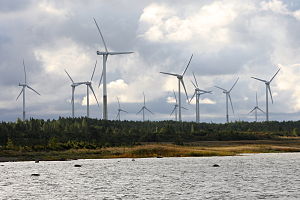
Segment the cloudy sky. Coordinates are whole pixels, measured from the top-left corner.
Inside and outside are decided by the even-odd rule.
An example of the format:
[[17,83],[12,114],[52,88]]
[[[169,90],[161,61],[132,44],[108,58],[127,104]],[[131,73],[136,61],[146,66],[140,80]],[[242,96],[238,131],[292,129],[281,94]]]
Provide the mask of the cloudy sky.
[[[214,85],[229,89],[237,78],[240,78],[231,95],[236,113],[230,112],[230,119],[253,121],[255,116],[247,114],[255,105],[255,93],[257,92],[260,107],[265,111],[265,85],[249,77],[254,76],[269,80],[280,67],[278,75],[271,84],[275,104],[270,104],[270,120],[298,120],[300,115],[300,32],[300,0],[187,0],[183,5],[181,0],[152,1],[148,0],[75,0],[71,1],[57,0],[0,0],[0,121],[14,121],[22,116],[22,98],[16,99],[21,89],[18,84],[24,82],[22,59],[26,63],[28,84],[41,93],[40,97],[28,89],[26,93],[27,117],[50,119],[62,116],[66,117],[71,115],[71,83],[64,71],[65,68],[75,81],[89,81],[96,61],[98,61],[93,83],[100,105],[100,109],[91,95],[91,117],[99,118],[102,116],[102,86],[98,87],[102,69],[102,57],[96,55],[96,50],[105,50],[92,18],[97,20],[110,51],[135,51],[129,55],[109,56],[107,64],[108,98],[109,119],[115,119],[117,112],[117,95],[120,99],[122,108],[130,113],[122,115],[122,119],[141,120],[141,116],[136,114],[142,106],[143,90],[146,95],[146,106],[156,114],[145,116],[151,120],[168,120],[174,118],[170,114],[174,106],[173,90],[177,91],[177,78],[158,73],[162,71],[182,73],[191,55],[195,54],[184,78],[189,96],[192,96],[194,89],[190,81],[194,71],[201,89],[212,90],[214,94],[202,95],[200,105],[201,121],[225,122],[225,95]],[[75,116],[86,116],[86,86],[79,86],[75,92]],[[185,100],[184,106],[190,110],[183,112],[183,120],[190,121],[195,119],[195,101],[188,105]],[[258,120],[264,120],[264,116],[260,115]]]

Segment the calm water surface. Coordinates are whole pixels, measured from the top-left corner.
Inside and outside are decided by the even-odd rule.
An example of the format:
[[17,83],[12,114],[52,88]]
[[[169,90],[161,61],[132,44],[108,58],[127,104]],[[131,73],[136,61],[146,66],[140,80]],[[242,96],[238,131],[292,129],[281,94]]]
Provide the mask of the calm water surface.
[[[280,154],[257,154],[229,157],[182,158],[157,158],[135,159],[111,159],[89,160],[59,161],[53,161],[36,163],[32,162],[12,162],[0,163],[0,199],[173,199],[295,199],[300,199],[300,153],[282,153]],[[213,164],[219,164],[221,167],[212,167]],[[38,172],[38,177],[30,175]],[[79,163],[82,167],[73,167]]]

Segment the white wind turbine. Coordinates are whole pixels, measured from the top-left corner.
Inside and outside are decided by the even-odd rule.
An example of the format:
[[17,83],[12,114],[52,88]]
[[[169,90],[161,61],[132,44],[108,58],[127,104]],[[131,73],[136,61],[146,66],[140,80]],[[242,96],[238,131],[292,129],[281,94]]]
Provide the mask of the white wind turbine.
[[146,110],[152,114],[154,113],[146,107],[145,102],[145,95],[143,91],[144,101],[144,103],[142,108],[141,108],[139,112],[137,112],[138,115],[141,111],[143,115],[143,121],[145,121],[145,110]]
[[77,82],[75,83],[67,71],[65,70],[66,73],[70,79],[72,83],[71,85],[72,89],[72,97],[71,101],[72,107],[72,118],[74,118],[74,96],[75,88],[80,85],[85,83],[83,82]]
[[255,120],[257,123],[257,110],[262,111],[260,112],[265,113],[260,107],[259,109],[257,97],[257,92],[256,94],[256,106],[247,114],[251,114],[254,110],[255,112]]
[[[177,121],[177,115],[178,103],[176,95],[174,89],[173,92],[175,100],[175,103],[174,108],[171,113],[170,116],[174,113],[175,117],[175,121]],[[188,109],[184,107],[180,107],[186,110],[188,110]]]
[[102,55],[103,57],[103,69],[100,82],[99,83],[99,87],[103,76],[103,119],[106,120],[108,119],[107,101],[107,95],[106,70],[106,64],[108,56],[109,55],[129,54],[134,53],[132,52],[109,52],[106,45],[104,38],[96,21],[94,17],[94,21],[97,27],[99,33],[101,37],[101,39],[105,48],[105,51],[97,51],[97,55]]
[[17,101],[18,99],[23,92],[23,121],[24,121],[26,117],[25,108],[25,92],[26,88],[27,88],[33,91],[37,94],[40,95],[40,93],[39,93],[27,84],[26,70],[24,60],[23,61],[23,65],[24,69],[25,81],[24,79],[25,83],[23,84],[19,83],[19,86],[23,87],[22,88],[21,92],[19,94],[16,99]]
[[122,109],[121,108],[118,96],[117,98],[118,104],[118,113],[116,117],[116,120],[117,118],[120,122],[121,118],[121,112],[128,113],[128,112]]
[[195,88],[195,91],[191,99],[190,98],[190,103],[195,96],[196,96],[196,122],[199,123],[200,121],[200,106],[199,104],[200,96],[207,93],[211,94],[212,92],[213,91],[208,91],[200,89],[199,88],[196,78],[194,74],[194,73],[193,71],[193,75],[195,82],[191,81]]
[[96,96],[92,86],[92,81],[95,71],[97,64],[97,59],[96,61],[92,75],[90,81],[83,82],[87,87],[87,116],[89,119],[89,90],[91,90],[94,96],[97,103],[98,107],[100,107],[99,104],[99,103]]
[[275,77],[278,73],[280,70],[279,68],[278,70],[270,80],[268,81],[254,77],[250,77],[252,78],[265,83],[266,87],[266,121],[269,121],[269,117],[268,102],[268,93],[269,91],[272,103],[273,105],[273,99],[271,91],[270,84]]
[[227,123],[229,123],[229,119],[228,108],[228,99],[229,99],[231,106],[233,114],[234,114],[234,111],[232,101],[230,94],[230,93],[236,84],[239,79],[238,77],[237,79],[233,85],[230,90],[226,90],[220,87],[216,86],[215,87],[222,90],[223,92],[226,96],[226,119]]
[[176,76],[178,80],[178,97],[179,103],[178,107],[179,115],[179,121],[182,121],[181,114],[181,107],[182,109],[181,104],[181,85],[182,83],[187,99],[188,100],[189,100],[188,97],[185,85],[183,79],[184,75],[186,72],[189,66],[193,56],[193,54],[192,54],[188,63],[182,75],[178,74],[164,72],[160,72],[160,73],[173,76]]

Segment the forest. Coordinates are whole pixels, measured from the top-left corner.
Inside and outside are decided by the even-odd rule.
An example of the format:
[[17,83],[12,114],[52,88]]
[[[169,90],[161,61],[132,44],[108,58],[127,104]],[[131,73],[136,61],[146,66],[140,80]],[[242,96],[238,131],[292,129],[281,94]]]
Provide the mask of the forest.
[[56,120],[31,119],[24,121],[19,119],[15,122],[0,122],[0,149],[7,150],[22,150],[35,151],[56,150],[79,149],[83,148],[88,149],[94,149],[104,147],[129,146],[145,143],[153,142],[161,143],[166,142],[181,145],[188,142],[205,141],[221,141],[244,140],[258,140],[275,139],[284,136],[289,136],[293,137],[300,136],[299,132],[300,128],[300,121],[286,121],[280,122],[276,121],[266,122],[235,122],[222,124],[210,123],[179,122],[173,121],[148,121],[144,122],[134,121],[116,121],[102,120],[87,118],[60,118]]

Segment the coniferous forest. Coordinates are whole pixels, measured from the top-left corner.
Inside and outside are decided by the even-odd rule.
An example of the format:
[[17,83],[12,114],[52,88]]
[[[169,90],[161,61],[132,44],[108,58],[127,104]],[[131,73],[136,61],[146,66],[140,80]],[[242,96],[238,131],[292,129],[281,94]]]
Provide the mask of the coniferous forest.
[[202,123],[198,124],[193,122],[155,121],[140,122],[134,121],[112,121],[84,118],[60,118],[57,120],[52,120],[32,119],[24,121],[18,120],[15,122],[4,122],[0,123],[0,149],[28,150],[32,151],[55,150],[80,149],[80,148],[93,149],[104,147],[127,146],[151,142],[167,142],[180,145],[188,142],[205,141],[256,140],[275,139],[281,136],[292,136],[290,137],[300,136],[300,121],[289,121],[279,122],[275,121],[267,122],[238,122],[222,124],[208,123]]

